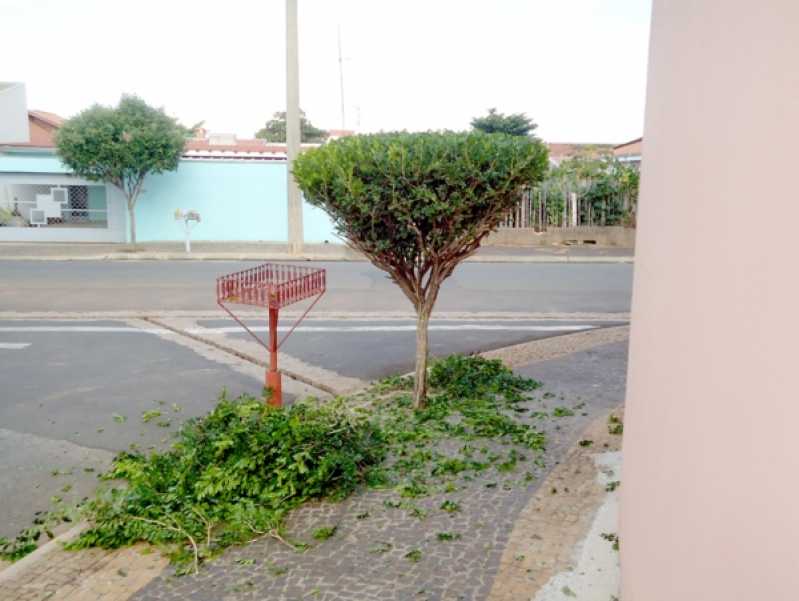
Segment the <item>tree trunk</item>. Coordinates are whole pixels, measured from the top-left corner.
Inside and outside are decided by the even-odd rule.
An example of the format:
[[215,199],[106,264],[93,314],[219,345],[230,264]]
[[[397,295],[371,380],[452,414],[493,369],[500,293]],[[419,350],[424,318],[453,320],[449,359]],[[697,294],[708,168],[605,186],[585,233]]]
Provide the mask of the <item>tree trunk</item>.
[[129,217],[130,229],[130,240],[132,245],[135,246],[136,244],[136,232],[135,209],[135,204],[133,205],[129,203],[128,206]]
[[427,370],[429,350],[428,347],[428,329],[430,314],[433,308],[425,303],[421,307],[417,308],[417,329],[416,334],[417,338],[415,380],[414,391],[414,408],[417,410],[422,409],[426,406],[427,386]]

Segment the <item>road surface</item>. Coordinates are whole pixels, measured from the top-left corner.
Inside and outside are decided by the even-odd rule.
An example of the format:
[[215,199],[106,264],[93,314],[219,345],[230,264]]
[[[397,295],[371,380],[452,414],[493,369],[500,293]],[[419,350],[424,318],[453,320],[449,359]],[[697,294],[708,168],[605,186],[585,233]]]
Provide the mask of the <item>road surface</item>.
[[[0,262],[0,536],[10,537],[30,523],[34,511],[46,509],[53,495],[72,503],[91,493],[97,483],[96,475],[120,449],[165,446],[184,419],[206,413],[224,388],[231,395],[262,392],[263,368],[227,351],[232,350],[263,360],[266,352],[215,305],[214,280],[219,275],[252,265],[230,262],[26,262]],[[549,336],[624,323],[629,312],[632,269],[630,264],[567,264],[471,263],[462,265],[443,288],[431,326],[431,348],[434,355],[475,352]],[[327,263],[329,289],[320,304],[282,348],[281,366],[342,393],[389,374],[410,371],[414,355],[414,323],[409,302],[381,272],[366,263]],[[284,379],[288,398],[324,392],[311,385]],[[262,338],[265,323],[250,312],[245,321]],[[294,320],[289,312],[281,323],[284,332]],[[144,423],[142,416],[147,411],[161,413]]]

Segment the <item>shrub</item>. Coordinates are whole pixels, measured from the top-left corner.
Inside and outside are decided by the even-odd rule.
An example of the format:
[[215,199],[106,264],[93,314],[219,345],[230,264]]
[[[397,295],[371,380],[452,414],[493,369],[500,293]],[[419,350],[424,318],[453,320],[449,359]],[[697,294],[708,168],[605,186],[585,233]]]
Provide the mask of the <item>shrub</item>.
[[423,408],[427,393],[428,323],[442,283],[452,274],[458,263],[475,251],[483,240],[519,202],[521,190],[541,179],[547,168],[547,149],[536,139],[500,134],[446,133],[392,133],[350,137],[305,152],[294,161],[293,174],[308,201],[328,212],[341,236],[388,274],[412,303],[417,313],[417,343],[414,400],[416,408]]

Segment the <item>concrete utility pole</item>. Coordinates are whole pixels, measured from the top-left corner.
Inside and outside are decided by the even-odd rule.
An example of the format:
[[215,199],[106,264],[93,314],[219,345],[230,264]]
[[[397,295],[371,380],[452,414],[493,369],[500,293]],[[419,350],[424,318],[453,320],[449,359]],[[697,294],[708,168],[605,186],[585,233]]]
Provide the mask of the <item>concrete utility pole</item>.
[[286,0],[286,32],[287,80],[286,138],[287,146],[288,176],[287,196],[288,208],[288,235],[289,249],[292,254],[301,254],[303,247],[303,221],[302,200],[300,192],[292,173],[293,162],[300,150],[301,138],[299,98],[298,22],[297,13],[297,0]]
[[[799,3],[793,0],[654,0],[635,266],[622,473],[620,547],[624,601],[795,601],[799,596],[799,541],[797,424],[799,420],[796,380],[799,331],[799,281],[796,277],[796,225],[799,221],[799,204],[790,190],[796,170],[796,141],[799,137],[797,57],[799,53]],[[753,227],[752,215],[764,215],[763,226]]]

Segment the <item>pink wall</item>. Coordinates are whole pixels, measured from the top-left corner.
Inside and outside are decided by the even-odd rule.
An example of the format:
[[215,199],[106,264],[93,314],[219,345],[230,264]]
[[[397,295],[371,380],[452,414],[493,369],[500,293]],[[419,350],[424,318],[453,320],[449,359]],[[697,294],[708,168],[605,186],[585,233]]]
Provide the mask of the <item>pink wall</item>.
[[654,0],[642,187],[638,223],[628,397],[625,430],[621,537],[623,601],[796,601],[799,597],[799,198],[796,181],[799,170],[799,2],[795,0]]

